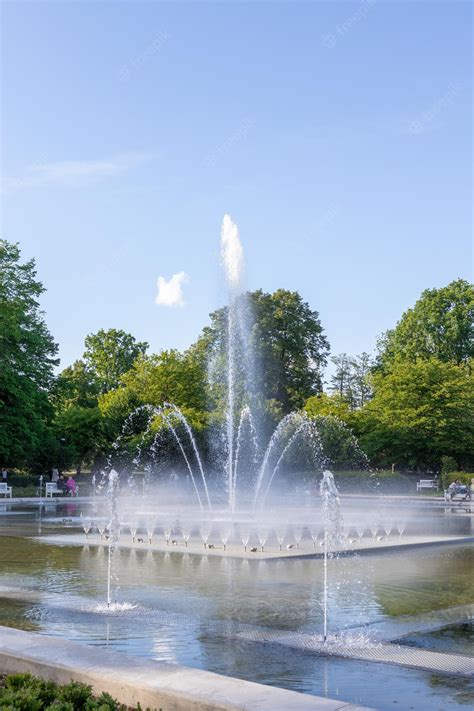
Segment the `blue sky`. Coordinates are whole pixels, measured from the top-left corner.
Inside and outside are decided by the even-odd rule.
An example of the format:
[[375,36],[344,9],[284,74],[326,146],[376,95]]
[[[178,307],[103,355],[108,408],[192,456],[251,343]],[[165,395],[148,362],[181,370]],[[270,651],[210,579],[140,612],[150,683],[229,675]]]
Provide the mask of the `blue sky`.
[[[238,223],[246,257],[246,285],[251,289],[296,288],[320,315],[334,353],[371,351],[376,340],[427,287],[439,287],[458,277],[472,278],[472,154],[471,65],[472,5],[468,2],[228,2],[3,2],[2,143],[2,236],[21,245],[25,259],[34,256],[47,291],[42,300],[49,327],[60,346],[62,367],[82,355],[84,336],[101,328],[124,328],[154,349],[189,346],[207,322],[208,313],[225,301],[225,286],[219,266],[219,232],[224,212]],[[157,278],[169,279],[182,271],[190,278],[183,286],[185,305],[172,307],[155,303]]]

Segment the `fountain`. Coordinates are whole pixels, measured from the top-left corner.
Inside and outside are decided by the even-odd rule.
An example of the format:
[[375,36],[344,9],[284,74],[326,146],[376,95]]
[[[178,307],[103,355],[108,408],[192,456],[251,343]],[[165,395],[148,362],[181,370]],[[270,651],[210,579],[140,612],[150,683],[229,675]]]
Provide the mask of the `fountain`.
[[[184,550],[213,556],[220,551],[226,555],[273,556],[276,544],[279,555],[309,554],[318,555],[317,543],[323,548],[324,568],[324,640],[327,638],[327,583],[328,560],[343,542],[338,494],[324,449],[318,423],[301,411],[288,413],[279,421],[266,444],[261,444],[254,410],[257,400],[253,391],[253,376],[248,337],[251,327],[243,284],[243,251],[236,224],[226,214],[221,229],[221,254],[228,294],[224,341],[209,368],[210,384],[218,384],[224,394],[224,437],[217,436],[213,445],[221,443],[220,462],[209,475],[192,429],[183,411],[174,402],[166,401],[158,406],[142,405],[127,417],[113,446],[104,475],[106,480],[111,512],[108,527],[108,552],[107,605],[111,604],[111,583],[114,551],[117,546],[120,522],[129,530],[131,548],[142,546],[144,539],[136,533],[142,529],[150,547],[163,546],[165,551]],[[304,514],[300,506],[292,510],[285,500],[283,510],[274,511],[275,502],[269,496],[292,457],[302,446],[306,447],[312,463],[314,483],[322,475],[319,502],[315,484],[305,497],[310,509]],[[154,464],[160,455],[161,431],[168,431],[194,494],[194,503],[187,498],[178,501],[179,521],[162,487],[154,488],[153,477]],[[136,434],[137,425],[141,435],[131,459],[133,467],[124,466],[127,437]],[[135,478],[135,471],[143,471],[141,491]],[[162,428],[154,434],[153,424],[158,418]],[[159,531],[162,543],[153,543],[154,533]],[[105,530],[99,526],[98,530],[101,541]],[[99,493],[105,484],[101,481],[96,488]],[[122,481],[124,496],[119,495]]]
[[[225,350],[226,370],[220,376],[225,378],[225,403],[224,408],[225,424],[223,480],[227,496],[227,514],[232,518],[239,507],[247,508],[250,515],[257,515],[264,509],[275,479],[293,451],[302,441],[310,447],[315,470],[322,471],[327,465],[317,424],[301,412],[293,412],[284,416],[277,425],[265,448],[260,445],[252,409],[254,397],[251,384],[253,379],[249,353],[248,334],[250,327],[246,297],[243,291],[243,250],[237,227],[227,214],[221,228],[221,253],[228,294]],[[122,442],[136,422],[144,422],[141,439],[136,448],[133,464],[135,468],[141,468],[145,443],[149,438],[153,423],[158,417],[172,435],[194,490],[196,501],[201,512],[212,511],[218,502],[213,503],[205,469],[191,426],[182,410],[171,402],[165,402],[160,406],[143,405],[130,414],[123,424],[121,433],[114,444],[108,463],[108,470],[120,468],[113,460],[115,455],[119,455]],[[251,454],[253,473],[240,471],[244,446]],[[159,455],[158,431],[147,450],[152,459]],[[153,465],[145,464],[145,484],[150,482]],[[134,476],[131,471],[127,476],[128,489],[134,490]],[[211,363],[210,376],[212,382],[214,369]]]

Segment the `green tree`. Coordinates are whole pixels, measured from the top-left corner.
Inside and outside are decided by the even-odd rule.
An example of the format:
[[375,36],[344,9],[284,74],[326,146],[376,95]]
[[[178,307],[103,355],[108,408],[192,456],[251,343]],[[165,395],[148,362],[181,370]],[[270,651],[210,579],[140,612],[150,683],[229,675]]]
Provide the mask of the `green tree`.
[[39,306],[39,298],[44,291],[42,284],[37,279],[34,259],[21,264],[21,254],[18,245],[0,239],[0,460],[9,467],[28,465],[33,460],[49,427],[51,415],[47,392],[53,377],[53,368],[58,362],[56,358],[57,346],[48,330]]
[[[145,403],[137,394],[132,387],[121,387],[103,394],[99,396],[98,406],[104,419],[104,425],[107,438],[109,442],[113,442],[120,433],[122,426],[129,415]],[[144,425],[146,427],[146,419]]]
[[167,351],[161,351],[158,355],[144,356],[137,359],[132,368],[120,379],[123,385],[132,389],[143,402],[155,405],[161,405],[166,402],[171,402],[180,407],[186,407],[198,410],[206,410],[206,373],[201,363],[194,355],[192,351],[181,353],[175,349]]
[[280,289],[271,294],[266,294],[259,290],[250,295],[255,316],[255,321],[252,329],[250,345],[254,351],[257,364],[257,372],[260,377],[260,388],[264,393],[267,400],[275,399],[282,403],[284,412],[302,407],[307,398],[322,391],[322,369],[326,365],[329,346],[320,321],[318,312],[312,310],[297,292]]
[[305,402],[304,411],[312,418],[330,416],[335,417],[346,423],[350,423],[351,417],[351,410],[347,400],[338,393],[331,395],[324,393],[311,397]]
[[345,400],[352,408],[353,404],[353,361],[346,353],[342,353],[332,357],[331,361],[335,367],[335,370],[330,379],[330,390],[333,394],[337,394],[339,398]]
[[373,460],[384,465],[395,462],[412,467],[438,467],[443,456],[451,456],[466,467],[474,464],[474,378],[467,367],[430,358],[413,362],[398,359],[394,361],[388,374],[376,373],[373,378],[375,393],[371,401],[357,414],[356,425],[362,446]]
[[50,397],[56,411],[66,410],[70,405],[77,405],[81,407],[93,407],[97,406],[97,399],[99,392],[99,386],[95,379],[82,360],[76,360],[73,365],[66,368],[58,375],[51,388]]
[[65,450],[63,454],[64,460],[62,464],[72,464],[80,472],[83,466],[91,464],[96,456],[105,447],[103,418],[98,407],[84,407],[77,405],[71,405],[57,415],[55,426],[59,437],[65,439]]
[[[259,400],[263,407],[281,415],[294,409],[302,407],[307,398],[322,391],[322,369],[326,365],[329,346],[320,321],[318,312],[311,310],[298,293],[280,289],[271,294],[258,290],[241,297],[245,336],[238,359],[241,379],[237,387],[241,398],[252,397]],[[221,390],[225,387],[226,375],[227,321],[227,307],[211,313],[211,325],[205,329],[200,340],[206,350],[208,361],[218,363],[218,379]],[[215,387],[219,401],[219,383]]]
[[76,360],[73,365],[68,367],[61,372],[54,382],[50,392],[50,399],[55,409],[55,420],[54,424],[57,439],[61,444],[57,457],[56,463],[62,467],[67,466],[74,466],[79,473],[84,465],[93,464],[95,459],[106,447],[107,440],[105,423],[98,406],[99,385],[88,368],[82,360]]
[[330,468],[347,470],[358,469],[365,469],[368,465],[368,459],[365,453],[361,448],[358,441],[351,428],[343,420],[331,414],[329,415],[311,415],[317,427],[321,441],[323,451],[327,464]]
[[364,352],[352,359],[352,381],[351,386],[353,408],[361,408],[370,400],[373,394],[373,390],[371,382],[371,375],[374,365],[372,358],[368,353]]
[[331,358],[332,363],[335,365],[335,370],[330,380],[330,391],[344,400],[352,410],[362,407],[366,404],[372,395],[372,389],[370,379],[370,375],[373,368],[373,363],[369,354],[364,352],[356,357],[351,357],[344,353],[338,355]]
[[106,420],[113,436],[117,436],[124,421],[139,405],[161,406],[168,402],[176,405],[180,408],[194,427],[202,430],[206,420],[206,372],[201,361],[192,349],[182,354],[176,350],[163,351],[159,354],[148,356],[142,355],[134,362],[133,366],[121,379],[121,387],[99,396],[99,407]]
[[386,373],[399,358],[414,362],[418,359],[435,357],[444,362],[452,362],[456,364],[469,363],[474,357],[474,286],[467,281],[459,279],[442,288],[425,290],[413,308],[407,310],[394,329],[386,332],[379,342],[379,350],[378,367]]
[[459,468],[456,460],[448,455],[443,455],[441,458],[441,474],[449,474],[453,472],[457,472]]
[[145,353],[149,344],[145,342],[137,342],[135,338],[122,330],[110,329],[106,331],[102,329],[95,334],[88,335],[85,340],[84,362],[87,368],[97,382],[100,392],[104,393],[119,386],[121,377],[131,369],[136,359]]

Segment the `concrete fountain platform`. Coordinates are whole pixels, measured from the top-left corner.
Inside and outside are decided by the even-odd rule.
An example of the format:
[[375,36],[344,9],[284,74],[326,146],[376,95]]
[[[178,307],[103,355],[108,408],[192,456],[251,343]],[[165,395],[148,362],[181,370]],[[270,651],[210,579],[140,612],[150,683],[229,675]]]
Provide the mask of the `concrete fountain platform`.
[[[152,551],[173,554],[179,553],[184,554],[206,556],[217,556],[229,558],[262,560],[295,559],[319,559],[323,557],[321,547],[314,548],[312,542],[305,542],[296,547],[289,549],[285,547],[280,551],[278,547],[266,546],[263,552],[259,549],[255,552],[250,551],[251,543],[245,552],[242,544],[228,544],[225,551],[223,545],[215,543],[211,548],[203,546],[202,542],[190,541],[186,547],[183,542],[178,541],[176,545],[167,544],[163,541],[149,543],[145,538],[143,543],[133,542],[130,537],[122,535],[117,545],[118,549]],[[474,536],[444,535],[413,535],[400,538],[398,536],[388,537],[384,536],[380,540],[366,539],[361,542],[355,541],[349,547],[335,546],[331,552],[345,555],[364,554],[371,554],[383,551],[397,551],[410,548],[468,543],[474,542]],[[34,540],[53,545],[91,546],[108,548],[108,540],[100,538],[99,534],[90,534],[86,537],[84,533],[66,533],[37,536]]]
[[370,637],[372,641],[388,642],[397,640],[403,642],[403,638],[414,634],[432,632],[445,627],[462,623],[474,619],[474,603],[473,603],[419,613],[403,615],[396,617],[385,619],[345,629],[352,635],[365,635],[370,629]]
[[325,642],[318,636],[300,632],[291,632],[262,628],[238,630],[234,633],[234,637],[244,641],[265,644],[280,645],[305,652],[310,652],[325,656],[330,656],[355,660],[397,665],[412,668],[433,672],[466,676],[474,676],[474,658],[459,654],[435,652],[423,649],[411,648],[402,644],[363,642],[358,642],[357,638],[346,635],[329,639]]
[[341,701],[312,696],[163,662],[155,662],[141,659],[121,653],[15,629],[0,627],[0,667],[4,673],[29,672],[62,684],[75,680],[91,685],[97,694],[106,691],[123,703],[133,706],[139,703],[144,707],[164,711],[284,711],[371,711],[366,708]]

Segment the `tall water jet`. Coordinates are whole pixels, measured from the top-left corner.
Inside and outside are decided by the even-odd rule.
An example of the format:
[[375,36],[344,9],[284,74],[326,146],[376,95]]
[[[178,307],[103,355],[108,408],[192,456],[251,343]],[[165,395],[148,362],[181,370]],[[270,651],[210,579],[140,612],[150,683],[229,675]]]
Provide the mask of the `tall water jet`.
[[[204,507],[191,463],[175,424],[180,423],[183,427],[196,459],[208,508],[212,508],[207,482],[202,462],[191,427],[181,409],[172,403],[164,402],[162,406],[154,406],[147,404],[137,407],[126,419],[122,427],[122,431],[116,439],[113,445],[114,451],[118,450],[121,441],[127,433],[127,427],[136,415],[146,414],[146,426],[142,434],[140,442],[136,445],[136,452],[132,462],[135,467],[139,467],[142,459],[142,451],[146,438],[151,432],[154,419],[159,416],[167,427],[176,443],[185,463],[196,494],[199,507],[203,511]],[[156,457],[157,442],[160,432],[156,432],[149,451]],[[111,454],[108,459],[108,468],[112,467]],[[130,485],[134,474],[130,474],[129,483]],[[148,464],[144,466],[146,472]]]
[[320,495],[322,500],[324,529],[323,570],[324,577],[323,582],[323,639],[326,643],[328,631],[328,554],[331,544],[339,541],[342,534],[342,518],[340,510],[339,492],[334,481],[333,475],[329,470],[325,470],[320,485]]
[[287,454],[292,448],[297,440],[300,438],[301,434],[307,431],[309,426],[308,421],[303,417],[302,420],[295,431],[291,436],[284,447],[274,467],[266,487],[261,498],[260,509],[264,506],[266,498],[270,489],[272,482]]
[[237,489],[237,480],[241,456],[241,452],[244,436],[244,427],[247,423],[248,433],[248,445],[252,451],[252,458],[253,468],[257,467],[258,446],[257,433],[254,425],[251,411],[248,405],[241,410],[240,419],[237,432],[234,459],[234,466],[232,488],[232,502],[231,511],[235,510]]
[[108,559],[107,580],[107,606],[109,609],[112,601],[111,596],[112,562],[112,558],[117,546],[119,538],[120,525],[117,508],[119,475],[116,470],[112,469],[109,473],[108,480],[108,495],[110,503],[110,513],[111,515],[108,527],[109,531]]
[[223,220],[221,231],[221,255],[228,288],[227,359],[227,409],[226,413],[227,435],[227,459],[226,466],[228,487],[229,505],[230,511],[235,509],[234,464],[234,434],[235,400],[236,348],[236,330],[238,323],[237,313],[238,303],[238,297],[242,290],[243,252],[237,226],[226,213]]
[[[188,436],[194,452],[199,469],[209,509],[212,508],[208,487],[201,459],[192,430],[186,418],[180,409],[172,403],[165,402],[163,408],[163,413],[166,409],[170,409],[173,413],[183,425]],[[173,432],[176,438],[176,432],[171,425],[170,418],[166,417],[167,421]],[[195,486],[201,508],[202,509],[201,501],[196,487]],[[194,478],[191,471],[191,474],[194,483]]]
[[[259,497],[271,457],[281,444],[282,440],[286,438],[288,431],[294,432],[294,428],[298,429],[305,420],[304,416],[297,412],[293,412],[282,418],[278,424],[272,435],[265,451],[261,465],[258,473],[254,491],[254,495],[251,509],[255,510]],[[268,487],[266,485],[263,490],[266,491]]]

